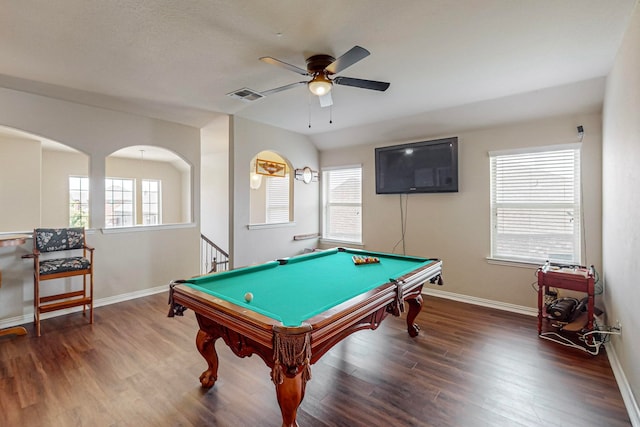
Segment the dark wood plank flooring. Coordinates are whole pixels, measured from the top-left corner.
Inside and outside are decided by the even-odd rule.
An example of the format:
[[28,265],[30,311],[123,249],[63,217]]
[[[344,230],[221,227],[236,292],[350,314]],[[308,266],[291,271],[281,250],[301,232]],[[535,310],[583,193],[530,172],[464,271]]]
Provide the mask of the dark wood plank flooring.
[[[403,319],[388,317],[377,331],[359,331],[332,349],[312,369],[313,376],[298,415],[299,426],[466,426],[631,426],[630,421],[604,351],[595,356],[537,338],[535,318],[429,297],[417,321],[423,329],[415,340],[407,335]],[[80,313],[42,321],[42,337],[36,338],[30,325],[28,337],[0,337],[0,426],[75,426],[280,426],[281,418],[268,368],[257,356],[240,360],[220,341],[216,345],[221,361],[218,382],[208,391],[200,389],[198,377],[207,366],[195,347],[196,322],[192,311],[186,311],[185,317],[167,318],[167,295],[160,294],[95,309],[95,325],[89,325]]]

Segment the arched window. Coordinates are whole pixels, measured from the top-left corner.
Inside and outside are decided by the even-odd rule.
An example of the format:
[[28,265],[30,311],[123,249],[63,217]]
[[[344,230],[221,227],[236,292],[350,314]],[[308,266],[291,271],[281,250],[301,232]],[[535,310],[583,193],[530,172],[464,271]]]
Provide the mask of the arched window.
[[191,169],[188,163],[169,150],[160,147],[139,145],[124,148],[109,155],[106,160],[105,195],[105,228],[185,223],[191,221]]
[[292,221],[292,176],[291,169],[287,161],[276,153],[269,151],[262,151],[253,158],[249,166],[250,182],[250,224],[273,224],[288,223]]

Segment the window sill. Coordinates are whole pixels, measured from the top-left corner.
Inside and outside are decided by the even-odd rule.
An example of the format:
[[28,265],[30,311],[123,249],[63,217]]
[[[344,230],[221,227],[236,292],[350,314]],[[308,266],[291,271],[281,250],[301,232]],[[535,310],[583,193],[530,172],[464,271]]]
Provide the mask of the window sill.
[[276,223],[254,224],[248,224],[247,227],[250,230],[262,229],[279,228],[289,227],[293,227],[297,224],[294,222],[288,222],[284,223]]
[[102,234],[109,234],[126,233],[139,232],[161,230],[177,229],[188,228],[192,228],[197,225],[194,223],[180,223],[178,224],[147,225],[132,226],[130,227],[121,227],[103,228],[99,229]]
[[349,247],[353,248],[364,249],[364,243],[360,242],[348,241],[334,239],[322,238],[318,241],[322,244],[337,246],[344,247]]
[[486,259],[488,264],[507,266],[514,267],[523,268],[536,269],[545,263],[543,263],[532,261],[516,260],[500,258],[487,257]]

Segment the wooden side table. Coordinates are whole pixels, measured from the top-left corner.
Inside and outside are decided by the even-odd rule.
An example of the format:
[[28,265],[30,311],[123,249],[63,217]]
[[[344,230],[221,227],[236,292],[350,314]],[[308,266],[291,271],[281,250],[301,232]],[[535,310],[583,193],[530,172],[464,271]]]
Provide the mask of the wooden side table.
[[[12,235],[0,235],[0,247],[18,246],[24,244],[27,239],[31,237],[30,235],[18,234],[14,234]],[[26,329],[22,326],[17,326],[15,327],[11,327],[0,330],[0,336],[13,335],[26,335],[27,333]],[[0,287],[2,282],[2,273],[0,270]]]
[[538,283],[538,336],[542,331],[542,321],[546,316],[546,308],[543,303],[544,296],[550,287],[575,291],[586,293],[588,298],[587,307],[587,314],[588,318],[586,327],[589,331],[593,331],[594,311],[594,287],[595,285],[594,276],[591,270],[585,267],[571,268],[562,268],[556,269],[553,267],[545,271],[542,267],[537,273]]

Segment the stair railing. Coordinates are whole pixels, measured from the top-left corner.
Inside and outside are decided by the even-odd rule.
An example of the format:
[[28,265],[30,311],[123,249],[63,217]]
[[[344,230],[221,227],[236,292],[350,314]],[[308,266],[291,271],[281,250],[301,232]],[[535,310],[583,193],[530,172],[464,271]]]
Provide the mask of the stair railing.
[[229,257],[228,253],[219,247],[203,234],[201,234],[201,251],[200,249],[201,265],[200,269],[201,274],[207,274],[217,272],[229,270]]

